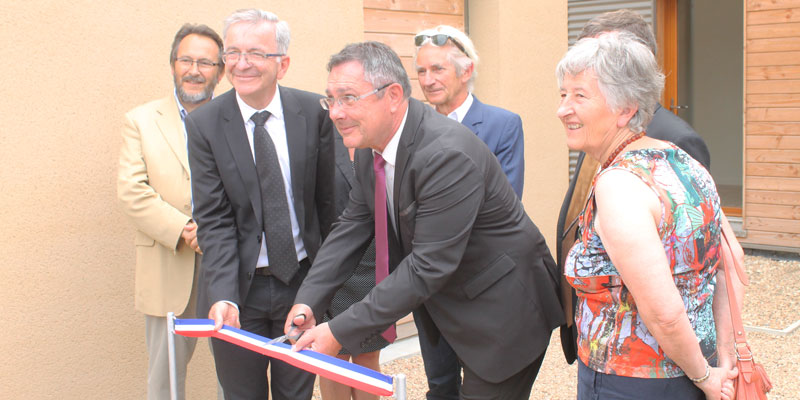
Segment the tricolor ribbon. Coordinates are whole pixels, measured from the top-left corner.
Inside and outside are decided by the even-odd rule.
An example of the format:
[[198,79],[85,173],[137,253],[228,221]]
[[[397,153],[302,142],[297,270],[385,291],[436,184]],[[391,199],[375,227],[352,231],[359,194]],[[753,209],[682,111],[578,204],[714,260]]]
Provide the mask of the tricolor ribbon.
[[270,357],[281,360],[296,367],[326,378],[375,395],[388,396],[393,395],[393,378],[365,367],[330,356],[309,350],[304,350],[297,352],[291,350],[291,346],[284,343],[267,344],[270,339],[239,329],[225,325],[218,331],[214,331],[214,321],[210,319],[174,319],[174,325],[175,333],[190,337],[215,337]]

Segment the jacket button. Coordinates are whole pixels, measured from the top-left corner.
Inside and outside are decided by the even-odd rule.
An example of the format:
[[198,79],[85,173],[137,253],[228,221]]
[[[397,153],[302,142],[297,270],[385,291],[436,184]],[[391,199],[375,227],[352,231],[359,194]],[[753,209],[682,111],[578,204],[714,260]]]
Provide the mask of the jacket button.
[[260,243],[261,243],[262,239],[262,235],[258,234],[260,235],[257,235],[257,242]]
[[252,272],[248,272],[247,276],[248,278],[248,280],[252,280],[253,274]]

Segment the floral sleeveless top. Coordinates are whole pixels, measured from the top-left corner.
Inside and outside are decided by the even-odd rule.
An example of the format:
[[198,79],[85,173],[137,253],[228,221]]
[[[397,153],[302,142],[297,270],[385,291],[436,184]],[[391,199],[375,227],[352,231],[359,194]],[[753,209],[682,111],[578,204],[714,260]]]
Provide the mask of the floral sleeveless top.
[[[611,169],[623,169],[638,177],[653,190],[660,199],[662,214],[658,230],[675,284],[683,300],[691,324],[699,340],[703,354],[709,358],[715,353],[716,335],[712,307],[717,265],[720,258],[720,206],[715,184],[707,171],[686,153],[673,145],[670,149],[645,149],[630,151],[618,157],[607,169],[600,171],[599,176]],[[579,298],[575,315],[578,332],[578,356],[591,369],[602,373],[641,378],[669,378],[683,376],[683,371],[667,357],[645,325],[638,312],[635,301],[622,281],[594,227],[595,208],[593,187],[587,204],[579,218],[579,238],[566,257],[565,270],[566,279],[575,289]]]

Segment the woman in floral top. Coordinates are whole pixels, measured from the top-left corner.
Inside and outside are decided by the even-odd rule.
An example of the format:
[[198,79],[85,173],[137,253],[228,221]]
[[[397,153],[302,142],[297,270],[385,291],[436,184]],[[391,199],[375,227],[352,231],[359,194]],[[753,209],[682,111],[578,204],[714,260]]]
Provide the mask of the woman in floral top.
[[[584,151],[601,163],[587,203],[579,219],[579,239],[569,252],[564,273],[579,297],[575,315],[578,332],[579,379],[578,399],[715,399],[732,397],[735,372],[732,354],[732,339],[723,274],[716,274],[721,259],[720,248],[721,211],[714,183],[707,169],[671,143],[645,137],[643,130],[651,118],[665,80],[648,48],[629,33],[614,32],[581,40],[569,50],[556,69],[562,98],[557,114],[565,126],[569,149]],[[715,368],[717,342],[720,341],[719,368]]]

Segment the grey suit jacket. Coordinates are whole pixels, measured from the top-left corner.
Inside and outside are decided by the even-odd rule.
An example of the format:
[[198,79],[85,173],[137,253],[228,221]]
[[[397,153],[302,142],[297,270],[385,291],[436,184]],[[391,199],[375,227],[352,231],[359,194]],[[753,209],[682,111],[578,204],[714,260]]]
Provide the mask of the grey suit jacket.
[[[330,322],[331,332],[348,351],[358,351],[361,343],[380,333],[397,320],[416,308],[427,328],[444,336],[466,366],[488,381],[499,382],[511,376],[540,356],[548,345],[551,330],[564,322],[556,291],[558,272],[542,235],[526,214],[495,157],[480,139],[465,127],[437,113],[417,100],[411,99],[406,123],[400,138],[395,169],[394,209],[390,210],[397,222],[397,233],[390,229],[390,275],[370,292],[364,300],[355,304]],[[374,233],[374,176],[370,148],[356,151],[356,179],[347,208],[324,244],[296,298],[296,303],[308,304],[319,318],[336,289],[350,274]]]
[[[203,315],[216,301],[227,300],[242,304],[246,300],[256,266],[262,238],[262,204],[258,177],[235,93],[233,89],[195,110],[186,119],[189,147],[189,159],[192,176],[193,216],[198,225],[198,241],[204,253],[198,314]],[[312,261],[336,216],[333,203],[333,128],[327,113],[319,105],[319,95],[290,88],[279,87],[283,107],[289,152],[294,206],[302,237],[308,256]]]

